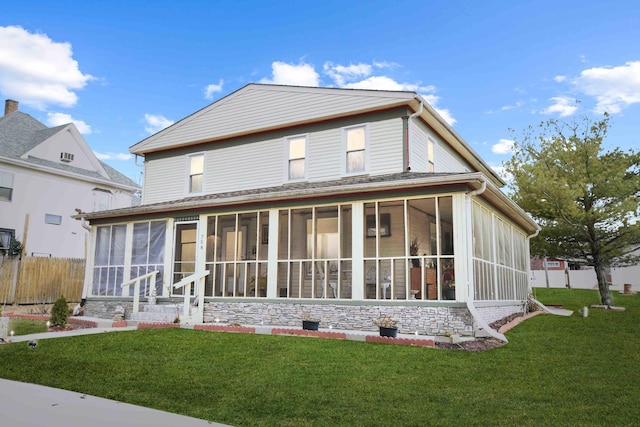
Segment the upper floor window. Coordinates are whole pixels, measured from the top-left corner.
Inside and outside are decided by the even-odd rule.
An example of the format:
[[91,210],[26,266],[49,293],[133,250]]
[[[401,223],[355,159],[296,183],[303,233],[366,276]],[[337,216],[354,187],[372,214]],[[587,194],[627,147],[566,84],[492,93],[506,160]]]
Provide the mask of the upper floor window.
[[427,141],[427,171],[430,172],[435,172],[434,161],[434,147],[435,143],[434,142],[430,137]]
[[188,156],[188,165],[189,169],[188,182],[188,189],[189,193],[201,193],[203,190],[204,157],[204,154],[196,154],[194,155]]
[[53,214],[45,214],[45,222],[46,224],[57,225],[61,225],[62,220],[62,216]]
[[306,170],[307,136],[297,136],[295,137],[287,138],[286,143],[288,151],[288,180],[293,180],[304,179],[306,176]]
[[6,172],[0,171],[0,200],[8,201],[12,201],[13,183],[13,174]]
[[367,137],[367,127],[363,125],[345,129],[346,150],[345,171],[348,174],[360,173],[366,171],[366,159]]

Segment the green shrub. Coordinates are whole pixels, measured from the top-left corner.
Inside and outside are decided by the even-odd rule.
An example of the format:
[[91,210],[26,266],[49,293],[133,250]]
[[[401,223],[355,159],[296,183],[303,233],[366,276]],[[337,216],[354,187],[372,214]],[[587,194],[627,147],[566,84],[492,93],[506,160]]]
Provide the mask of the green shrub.
[[56,325],[62,327],[66,326],[69,314],[69,310],[67,302],[64,296],[59,297],[52,308],[50,321],[52,325]]

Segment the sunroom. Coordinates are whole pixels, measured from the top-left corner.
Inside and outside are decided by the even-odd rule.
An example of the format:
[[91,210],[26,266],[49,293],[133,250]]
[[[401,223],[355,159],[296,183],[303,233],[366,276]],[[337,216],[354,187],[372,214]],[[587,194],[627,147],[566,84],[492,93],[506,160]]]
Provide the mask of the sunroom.
[[[203,317],[194,321],[206,321],[206,312],[224,309],[236,321],[248,321],[241,317],[254,309],[263,314],[271,304],[293,304],[299,309],[320,310],[336,324],[348,306],[407,308],[401,315],[410,318],[411,307],[465,307],[469,301],[510,302],[510,307],[521,305],[528,292],[528,236],[537,226],[512,203],[499,209],[496,205],[509,200],[477,173],[440,176],[406,173],[399,176],[373,179],[363,183],[326,183],[322,186],[274,189],[175,202],[86,215],[92,224],[95,235],[87,298],[95,304],[109,299],[132,300],[137,286],[121,286],[139,281],[137,300],[153,295],[166,302],[183,297],[185,291],[204,302]],[[289,324],[285,315],[265,319],[274,324]],[[194,286],[174,287],[185,280]],[[333,318],[332,307],[340,307]]]

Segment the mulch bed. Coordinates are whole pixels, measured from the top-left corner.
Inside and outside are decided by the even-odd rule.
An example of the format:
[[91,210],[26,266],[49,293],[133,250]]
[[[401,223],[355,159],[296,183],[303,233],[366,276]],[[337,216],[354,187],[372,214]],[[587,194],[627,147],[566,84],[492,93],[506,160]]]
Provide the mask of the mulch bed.
[[[491,337],[487,337],[485,338],[477,338],[473,340],[461,342],[457,344],[442,342],[436,342],[434,347],[438,348],[452,350],[459,350],[479,352],[485,351],[500,347],[507,343]],[[520,313],[516,313],[494,322],[489,325],[492,329],[499,330],[502,326],[506,325],[515,320],[525,316]]]

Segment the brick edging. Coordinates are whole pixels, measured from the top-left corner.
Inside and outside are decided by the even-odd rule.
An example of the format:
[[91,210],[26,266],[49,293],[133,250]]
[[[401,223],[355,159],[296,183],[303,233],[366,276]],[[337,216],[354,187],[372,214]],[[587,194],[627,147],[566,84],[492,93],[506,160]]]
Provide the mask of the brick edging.
[[346,339],[346,333],[337,332],[319,331],[305,330],[286,328],[273,328],[271,332],[272,335],[287,335],[306,336],[310,336],[323,338],[340,339]]
[[230,332],[245,333],[249,333],[254,334],[256,331],[254,327],[233,326],[221,325],[199,324],[194,326],[194,330],[214,331],[221,332]]
[[367,335],[365,340],[368,342],[378,343],[393,344],[415,346],[428,347],[435,348],[435,341],[428,339],[399,338],[386,337],[371,335]]

